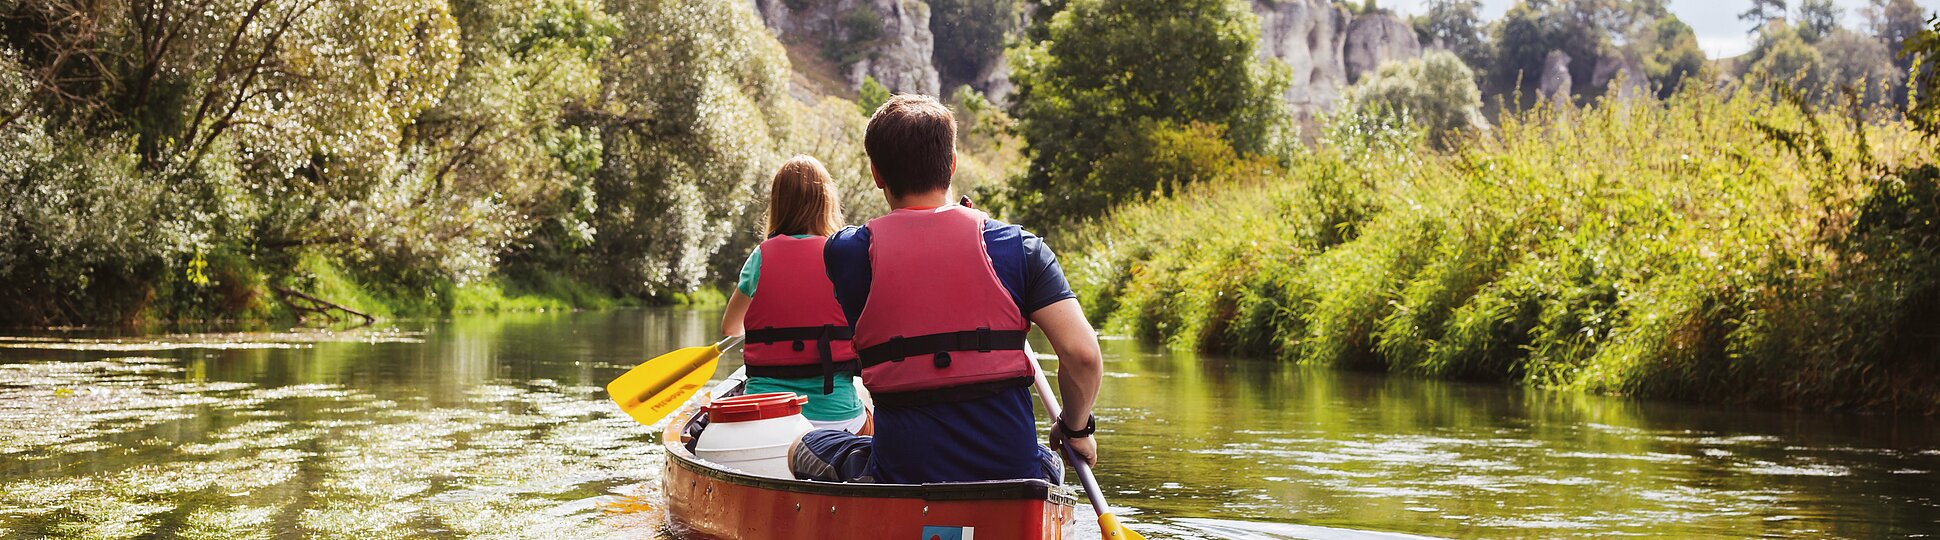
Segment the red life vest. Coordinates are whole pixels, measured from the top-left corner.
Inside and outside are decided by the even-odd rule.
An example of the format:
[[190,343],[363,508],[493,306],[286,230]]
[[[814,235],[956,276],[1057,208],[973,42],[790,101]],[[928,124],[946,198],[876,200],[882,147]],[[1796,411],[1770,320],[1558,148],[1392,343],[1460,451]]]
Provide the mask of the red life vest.
[[[832,393],[834,376],[839,372],[854,373],[858,368],[850,341],[854,335],[833,293],[833,286],[827,277],[823,257],[824,237],[814,236],[799,239],[777,234],[760,244],[761,260],[755,295],[745,316],[746,336],[743,353],[749,376],[788,378],[824,377],[824,394]],[[812,350],[807,342],[815,342]]]
[[862,378],[878,404],[903,405],[964,400],[991,394],[1001,389],[1030,384],[1032,361],[1023,350],[1030,323],[996,276],[983,241],[984,213],[953,204],[933,209],[896,211],[867,223],[872,281],[864,309],[856,323],[855,343],[862,363]]

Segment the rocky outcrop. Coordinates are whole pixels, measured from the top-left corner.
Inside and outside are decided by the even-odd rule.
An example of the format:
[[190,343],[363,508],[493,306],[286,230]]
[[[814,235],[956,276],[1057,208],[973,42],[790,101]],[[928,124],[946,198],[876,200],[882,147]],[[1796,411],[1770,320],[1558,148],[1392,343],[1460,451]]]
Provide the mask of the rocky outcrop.
[[1538,91],[1541,98],[1558,104],[1569,103],[1572,98],[1572,79],[1569,69],[1572,58],[1566,53],[1560,50],[1552,50],[1546,56],[1538,84]]
[[1261,23],[1260,56],[1279,60],[1290,68],[1292,79],[1284,97],[1292,112],[1303,122],[1334,109],[1344,88],[1366,74],[1374,72],[1382,63],[1417,58],[1423,52],[1411,26],[1394,14],[1382,11],[1355,16],[1332,0],[1253,0],[1252,6]]
[[768,27],[786,43],[815,46],[821,54],[838,53],[831,60],[843,66],[842,76],[852,88],[859,87],[865,76],[872,77],[894,92],[937,95],[941,91],[939,77],[932,61],[934,40],[930,30],[930,8],[920,0],[751,0]]
[[1345,9],[1328,0],[1253,0],[1253,10],[1261,22],[1260,56],[1281,60],[1291,69],[1291,81],[1284,97],[1292,112],[1303,121],[1310,120],[1315,114],[1332,111],[1342,89],[1348,82],[1342,56],[1351,16]]
[[[1422,48],[1409,24],[1393,14],[1381,11],[1356,16],[1333,0],[1252,0],[1252,7],[1261,24],[1259,55],[1281,61],[1290,69],[1291,81],[1283,97],[1292,113],[1304,121],[1334,109],[1345,87],[1384,63],[1420,57]],[[853,88],[859,86],[865,76],[873,77],[894,92],[943,93],[933,57],[935,46],[929,5],[921,0],[750,0],[769,28],[791,46],[810,45],[838,66],[840,78]],[[967,83],[995,102],[1003,103],[1014,89],[1001,51],[989,51],[995,59]]]
[[[1599,58],[1592,75],[1594,87],[1607,90],[1606,95],[1612,95],[1621,100],[1630,100],[1650,96],[1652,92],[1649,78],[1641,59],[1626,54],[1617,56],[1603,56]],[[1620,79],[1621,85],[1613,88],[1611,84]]]
[[1412,27],[1396,15],[1388,12],[1372,12],[1355,17],[1348,27],[1342,56],[1347,80],[1350,84],[1357,81],[1364,75],[1373,73],[1382,63],[1414,59],[1421,56],[1422,48]]
[[999,104],[1007,104],[1009,95],[1014,91],[1015,87],[1009,77],[1008,59],[1000,54],[989,65],[980,76],[970,82],[969,86],[981,93],[991,102]]

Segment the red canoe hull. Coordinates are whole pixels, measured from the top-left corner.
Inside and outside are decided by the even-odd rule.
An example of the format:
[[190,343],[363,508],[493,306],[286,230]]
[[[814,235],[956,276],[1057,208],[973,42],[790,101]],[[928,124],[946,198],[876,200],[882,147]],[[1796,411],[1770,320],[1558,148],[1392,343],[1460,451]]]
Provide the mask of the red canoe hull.
[[764,478],[716,468],[698,460],[678,441],[688,414],[671,423],[664,439],[668,455],[663,482],[673,533],[684,539],[906,539],[957,538],[991,540],[1064,538],[1074,519],[1075,499],[1066,488],[1038,481],[913,485],[845,484]]

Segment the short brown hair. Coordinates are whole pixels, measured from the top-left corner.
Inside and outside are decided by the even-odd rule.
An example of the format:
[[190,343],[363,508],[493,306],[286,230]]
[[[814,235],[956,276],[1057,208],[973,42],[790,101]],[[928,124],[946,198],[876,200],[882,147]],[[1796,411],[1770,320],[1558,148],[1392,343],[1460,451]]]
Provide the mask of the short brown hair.
[[895,95],[876,110],[869,122],[864,141],[865,149],[877,174],[892,195],[905,195],[943,190],[949,187],[954,165],[954,143],[956,128],[952,113],[932,96],[914,94]]
[[767,215],[767,235],[771,236],[775,234],[829,236],[845,223],[839,200],[839,192],[832,178],[822,163],[813,156],[797,155],[785,162],[772,179]]

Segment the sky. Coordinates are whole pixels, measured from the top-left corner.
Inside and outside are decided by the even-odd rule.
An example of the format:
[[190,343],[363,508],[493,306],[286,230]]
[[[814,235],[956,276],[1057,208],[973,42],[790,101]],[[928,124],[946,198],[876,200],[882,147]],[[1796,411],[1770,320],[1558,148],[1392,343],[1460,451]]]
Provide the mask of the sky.
[[[1749,23],[1739,20],[1737,16],[1749,7],[1750,0],[1670,0],[1670,10],[1695,30],[1701,47],[1708,56],[1715,58],[1735,56],[1748,51],[1752,46]],[[1868,4],[1867,0],[1834,0],[1844,12],[1845,25],[1857,29],[1864,23],[1860,9]],[[1380,0],[1379,5],[1407,14],[1417,14],[1423,11],[1426,0]],[[1482,16],[1488,20],[1498,19],[1516,0],[1481,0]],[[1940,11],[1940,0],[1917,0],[1918,4],[1933,12]]]

